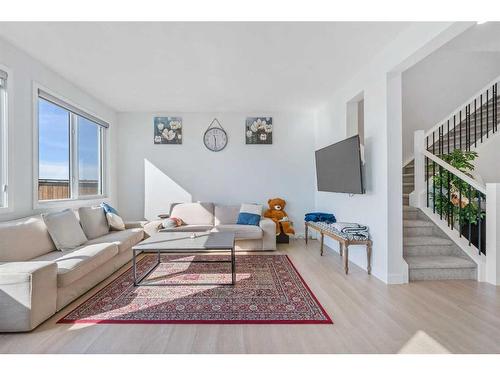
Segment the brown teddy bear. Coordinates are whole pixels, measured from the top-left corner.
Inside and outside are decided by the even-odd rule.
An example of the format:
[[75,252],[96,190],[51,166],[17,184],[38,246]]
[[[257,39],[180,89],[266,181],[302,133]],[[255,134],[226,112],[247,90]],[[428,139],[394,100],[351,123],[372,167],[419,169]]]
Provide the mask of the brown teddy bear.
[[288,216],[284,210],[286,203],[284,199],[278,198],[268,199],[269,210],[268,208],[264,213],[264,217],[272,219],[276,225],[276,233],[278,236],[281,232],[280,223],[284,233],[288,235],[295,234],[292,224],[289,220]]

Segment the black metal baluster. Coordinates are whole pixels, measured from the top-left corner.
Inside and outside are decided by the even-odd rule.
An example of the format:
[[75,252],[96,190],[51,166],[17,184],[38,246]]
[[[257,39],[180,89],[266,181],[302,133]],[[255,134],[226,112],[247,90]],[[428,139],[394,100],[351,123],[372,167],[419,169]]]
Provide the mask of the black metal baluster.
[[487,138],[489,138],[489,92],[487,88],[486,95],[486,124]]
[[481,143],[483,143],[483,96],[481,93],[480,98],[480,111],[481,109],[480,117],[480,121],[481,139]]
[[453,150],[457,149],[456,148],[456,114],[454,114],[453,119],[453,134],[454,132],[453,137],[454,139],[453,144]]
[[459,184],[459,199],[458,203],[459,209],[459,216],[458,220],[459,224],[459,237],[462,237],[462,228],[461,224],[462,212],[462,193],[461,184]]
[[498,101],[497,88],[497,84],[496,82],[494,86],[495,90],[495,94],[494,99],[495,97],[494,110],[494,131],[495,133],[498,129],[498,116],[497,118],[498,110]]
[[[425,157],[425,161],[426,181],[426,186],[427,192],[426,196],[427,204],[427,209],[429,206],[429,165],[429,161],[428,157]],[[429,138],[427,135],[426,140],[426,150],[428,150],[429,146]]]
[[442,205],[443,201],[443,186],[442,171],[442,167],[443,166],[439,165],[439,172],[440,190],[440,208],[439,212],[441,221],[443,218],[443,209]]
[[450,121],[448,118],[447,125],[447,154],[450,154]]
[[[433,196],[433,213],[435,213],[436,206],[435,191],[435,185],[434,181],[435,171],[435,163],[433,160],[432,175],[432,176]],[[432,144],[432,154],[435,155],[435,131],[433,131],[432,137],[433,135]]]
[[474,99],[474,144],[476,148],[477,146],[477,99]]
[[439,141],[440,155],[443,155],[444,151],[443,138],[443,125],[441,125],[439,129],[440,136],[439,137]]
[[435,183],[434,179],[435,173],[435,161],[433,161],[433,166],[432,170],[433,170],[432,174],[433,182],[432,180],[433,188],[433,213],[437,212],[436,211],[436,205],[435,188]]
[[460,109],[459,118],[459,142],[460,148],[462,151],[462,112]]
[[[469,247],[471,244],[471,223],[470,212],[467,216],[468,222],[468,235]],[[468,185],[468,195],[469,205],[472,204],[471,199],[472,199],[471,194],[471,189],[472,191],[471,185]]]
[[467,107],[467,111],[466,128],[467,133],[466,136],[466,150],[470,152],[471,136],[470,132],[471,128],[470,123],[471,119],[470,110],[470,103]]
[[481,229],[481,224],[482,226],[481,219],[481,192],[477,191],[478,207],[478,224],[477,229],[478,227],[478,242],[479,256],[481,253],[482,242]]
[[450,182],[450,173],[451,172],[447,171],[447,196],[447,217],[448,225],[450,228],[451,224],[450,217],[451,199]]

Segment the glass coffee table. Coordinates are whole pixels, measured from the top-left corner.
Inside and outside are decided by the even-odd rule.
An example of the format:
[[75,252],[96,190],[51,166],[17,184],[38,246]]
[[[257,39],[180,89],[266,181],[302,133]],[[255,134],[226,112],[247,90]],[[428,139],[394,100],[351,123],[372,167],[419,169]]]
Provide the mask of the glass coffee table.
[[[151,286],[180,285],[178,284],[160,284],[143,282],[161,263],[161,254],[204,253],[210,253],[216,251],[230,251],[230,260],[202,260],[180,261],[171,261],[177,263],[181,262],[194,263],[231,263],[231,283],[217,284],[220,285],[234,285],[236,281],[235,260],[235,253],[234,244],[235,242],[234,233],[230,232],[199,232],[195,233],[185,232],[158,232],[145,240],[132,247],[133,255],[133,272],[134,286],[142,286],[147,285]],[[137,255],[143,253],[157,253],[157,260],[155,264],[139,278],[137,276]]]

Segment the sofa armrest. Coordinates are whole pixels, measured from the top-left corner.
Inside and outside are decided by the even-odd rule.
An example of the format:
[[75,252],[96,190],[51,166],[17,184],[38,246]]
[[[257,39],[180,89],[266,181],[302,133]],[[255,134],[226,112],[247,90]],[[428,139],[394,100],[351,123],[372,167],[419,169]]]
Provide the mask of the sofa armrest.
[[57,287],[57,266],[55,262],[41,261],[27,261],[25,262],[9,262],[0,264],[0,332],[6,332],[29,331],[36,327],[51,316],[56,313]]
[[262,250],[276,250],[276,227],[275,222],[268,218],[261,218],[259,225],[263,231],[262,246]]
[[162,220],[153,220],[144,225],[144,231],[146,236],[148,237],[155,233],[157,233]]
[[125,229],[142,228],[150,222],[144,220],[142,221],[133,221],[125,222]]

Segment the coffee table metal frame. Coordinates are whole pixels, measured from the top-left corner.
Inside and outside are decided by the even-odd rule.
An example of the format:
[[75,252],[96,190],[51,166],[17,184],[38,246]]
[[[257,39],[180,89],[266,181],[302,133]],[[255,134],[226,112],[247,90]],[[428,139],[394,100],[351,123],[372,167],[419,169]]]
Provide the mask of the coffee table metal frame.
[[[162,263],[231,263],[231,283],[218,283],[214,284],[210,283],[191,283],[187,285],[235,285],[236,281],[235,258],[235,248],[234,239],[231,248],[197,249],[199,248],[177,250],[173,249],[160,248],[156,249],[143,249],[132,247],[133,255],[133,281],[134,286],[174,286],[185,285],[187,284],[182,284],[164,283],[160,284],[144,282],[142,281],[146,278]],[[205,260],[175,261],[161,262],[161,253],[170,254],[183,254],[188,253],[203,254],[212,253],[215,251],[225,251],[230,250],[230,260]],[[137,256],[141,253],[157,253],[157,260],[155,264],[138,279],[137,276]]]

